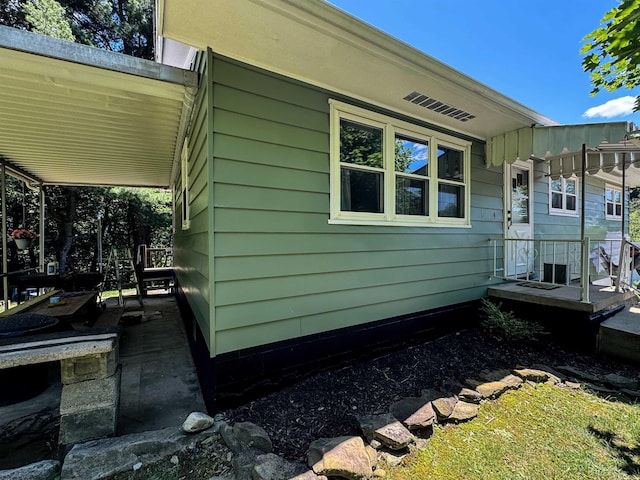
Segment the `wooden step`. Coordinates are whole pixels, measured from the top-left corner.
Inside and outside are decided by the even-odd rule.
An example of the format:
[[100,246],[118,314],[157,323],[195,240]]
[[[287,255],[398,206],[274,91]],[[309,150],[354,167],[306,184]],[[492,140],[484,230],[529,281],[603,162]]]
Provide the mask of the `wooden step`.
[[622,360],[629,361],[640,364],[640,307],[636,306],[631,306],[600,324],[598,334],[597,349],[598,353]]

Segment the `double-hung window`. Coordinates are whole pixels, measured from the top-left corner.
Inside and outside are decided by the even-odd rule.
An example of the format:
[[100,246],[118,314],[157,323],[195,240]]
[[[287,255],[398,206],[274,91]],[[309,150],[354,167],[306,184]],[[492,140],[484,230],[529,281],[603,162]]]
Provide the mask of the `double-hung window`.
[[622,217],[622,191],[619,187],[607,186],[606,185],[605,192],[606,218],[613,220],[620,220]]
[[578,179],[575,177],[567,178],[561,177],[557,179],[550,179],[549,190],[549,211],[551,214],[564,215],[570,215],[574,216],[578,214]]
[[331,223],[425,226],[434,225],[469,226],[469,176],[470,142],[426,129],[422,127],[335,101],[331,101]]

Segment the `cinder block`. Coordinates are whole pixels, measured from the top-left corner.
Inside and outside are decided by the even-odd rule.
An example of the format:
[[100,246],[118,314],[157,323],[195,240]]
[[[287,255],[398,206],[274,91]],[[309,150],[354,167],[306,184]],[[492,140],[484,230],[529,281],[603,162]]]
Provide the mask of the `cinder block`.
[[82,411],[93,410],[103,408],[117,408],[120,396],[121,372],[121,367],[117,367],[115,374],[110,377],[67,384],[63,384],[61,395],[60,410],[60,414],[64,415],[78,413]]
[[117,342],[113,350],[106,353],[96,354],[61,360],[61,379],[63,384],[68,384],[109,377],[114,374],[118,363],[118,346]]
[[106,407],[82,411],[77,413],[62,415],[60,419],[59,442],[60,452],[65,452],[74,444],[84,442],[90,440],[115,435],[117,425],[118,409],[117,407]]

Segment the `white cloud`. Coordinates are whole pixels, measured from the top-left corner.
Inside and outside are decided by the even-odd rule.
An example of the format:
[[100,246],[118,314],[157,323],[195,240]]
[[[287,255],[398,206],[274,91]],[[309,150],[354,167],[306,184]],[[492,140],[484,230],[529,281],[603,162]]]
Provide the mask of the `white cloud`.
[[609,118],[632,114],[635,102],[635,96],[625,96],[620,98],[608,101],[601,105],[590,108],[583,114],[583,117],[590,118],[600,117]]

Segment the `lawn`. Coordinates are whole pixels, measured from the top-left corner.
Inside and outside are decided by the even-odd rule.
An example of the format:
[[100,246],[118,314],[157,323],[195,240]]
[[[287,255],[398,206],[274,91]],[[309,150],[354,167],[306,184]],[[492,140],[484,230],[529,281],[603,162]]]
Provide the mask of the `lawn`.
[[503,479],[543,479],[582,480],[638,478],[640,474],[640,405],[603,398],[583,390],[573,390],[548,385],[526,386],[507,393],[497,400],[483,403],[478,418],[460,425],[436,426],[426,448],[405,458],[404,465],[386,470],[388,478],[394,480],[411,480],[436,478],[440,480]]

